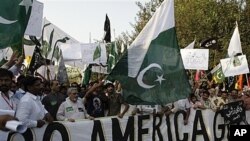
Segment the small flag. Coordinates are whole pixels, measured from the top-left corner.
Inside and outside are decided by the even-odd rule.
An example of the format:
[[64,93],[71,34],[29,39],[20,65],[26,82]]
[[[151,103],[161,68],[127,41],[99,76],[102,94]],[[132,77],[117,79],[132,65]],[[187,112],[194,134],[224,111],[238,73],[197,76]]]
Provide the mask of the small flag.
[[224,81],[225,77],[222,70],[222,69],[221,65],[213,74],[213,79],[215,82],[216,83],[222,83]]
[[243,74],[240,75],[236,77],[238,78],[236,83],[235,84],[235,89],[240,90],[244,89],[243,88]]
[[101,57],[101,48],[99,44],[96,46],[96,48],[93,55],[93,61],[94,61],[99,58]]
[[104,41],[107,43],[111,42],[111,36],[110,25],[110,21],[106,13],[106,17],[104,25],[105,36],[104,37]]
[[183,49],[194,49],[195,41],[195,40],[186,47]]
[[110,45],[109,43],[110,51],[108,58],[108,62],[107,60],[108,64],[108,72],[112,72],[111,71],[114,67],[116,64],[118,60],[118,54],[116,42],[112,42]]
[[209,38],[201,41],[200,46],[207,49],[218,49],[217,42],[217,38],[213,37],[211,38]]
[[239,53],[242,53],[242,49],[241,44],[239,32],[237,23],[236,22],[236,26],[233,34],[230,41],[228,49],[228,56],[231,57],[232,57]]
[[91,77],[91,72],[92,64],[89,64],[87,68],[85,69],[83,79],[83,83],[84,85],[88,85]]

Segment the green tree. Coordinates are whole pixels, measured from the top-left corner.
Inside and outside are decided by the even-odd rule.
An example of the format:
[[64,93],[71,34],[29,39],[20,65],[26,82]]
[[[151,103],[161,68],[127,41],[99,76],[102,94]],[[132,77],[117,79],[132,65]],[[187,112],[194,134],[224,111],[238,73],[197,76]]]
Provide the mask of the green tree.
[[[244,54],[249,54],[250,52],[248,48],[250,44],[249,35],[250,37],[249,21],[250,23],[250,4],[245,2],[247,0],[175,0],[175,15],[178,41],[181,48],[185,47],[195,39],[196,39],[196,43],[195,48],[200,48],[199,42],[203,40],[212,37],[218,37],[218,46],[223,50],[221,52],[210,50],[210,57],[209,66],[210,68],[219,63],[220,59],[225,58],[227,51],[228,46],[234,30],[236,21],[238,21],[240,36],[241,34],[241,41]],[[127,32],[122,34],[117,40],[131,44],[137,36],[151,17],[155,11],[159,6],[163,0],[150,0],[152,1],[143,4],[140,2],[136,2],[139,9],[135,19],[135,23],[131,24],[134,30],[130,33]]]

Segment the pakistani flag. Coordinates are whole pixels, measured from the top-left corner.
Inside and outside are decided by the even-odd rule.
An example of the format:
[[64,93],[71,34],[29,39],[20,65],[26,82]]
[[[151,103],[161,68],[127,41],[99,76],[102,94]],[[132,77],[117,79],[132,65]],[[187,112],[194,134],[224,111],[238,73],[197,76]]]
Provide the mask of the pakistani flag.
[[101,57],[101,48],[99,43],[96,47],[96,48],[93,55],[93,61],[94,61],[99,58]]
[[112,72],[111,71],[114,67],[116,64],[118,60],[118,52],[116,42],[110,42],[112,43],[107,45],[110,47],[110,52],[108,58],[108,62],[107,60],[108,64],[108,72]]
[[26,27],[28,23],[31,12],[32,0],[1,0],[0,3],[0,49],[13,45],[19,44],[22,41]]
[[225,79],[225,76],[222,70],[222,68],[220,64],[219,63],[219,67],[213,74],[213,79],[215,82],[216,83],[223,83]]
[[184,69],[183,63],[181,58],[180,51],[177,41],[175,29],[174,14],[174,0],[165,0],[152,17],[138,36],[134,41],[129,47],[126,53],[119,61],[107,79],[114,79],[120,81],[122,85],[123,95],[126,101],[131,104],[153,105],[156,104],[166,104],[187,97],[191,91],[187,76]]

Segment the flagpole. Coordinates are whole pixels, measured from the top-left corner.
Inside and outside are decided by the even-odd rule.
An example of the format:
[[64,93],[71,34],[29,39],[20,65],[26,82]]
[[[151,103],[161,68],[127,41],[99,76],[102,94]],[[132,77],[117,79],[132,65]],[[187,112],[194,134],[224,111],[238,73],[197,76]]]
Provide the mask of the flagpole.
[[247,86],[249,87],[249,83],[248,76],[246,73]]
[[91,43],[91,32],[89,32],[89,43]]
[[214,51],[213,64],[215,67],[216,65],[216,61],[215,63],[216,58],[215,60],[216,56],[216,50],[214,50]]

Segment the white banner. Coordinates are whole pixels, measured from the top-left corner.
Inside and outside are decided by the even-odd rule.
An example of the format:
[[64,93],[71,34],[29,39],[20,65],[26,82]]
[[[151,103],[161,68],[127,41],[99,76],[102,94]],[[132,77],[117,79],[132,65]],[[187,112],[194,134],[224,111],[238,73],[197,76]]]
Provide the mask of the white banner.
[[203,70],[207,70],[208,69],[209,55],[209,50],[207,49],[180,49],[183,62],[185,69]]
[[[37,141],[94,141],[98,140],[105,141],[114,141],[118,140],[135,141],[150,141],[154,140],[159,141],[174,141],[178,140],[193,141],[214,141],[212,140],[228,141],[228,130],[227,126],[224,122],[224,120],[219,112],[214,112],[211,110],[196,110],[192,109],[190,115],[188,124],[186,125],[183,124],[184,121],[183,118],[184,111],[180,111],[174,114],[172,114],[168,117],[164,116],[154,115],[126,116],[122,119],[114,117],[110,117],[100,118],[93,121],[91,120],[84,120],[73,122],[55,122],[51,124],[43,126],[42,128],[38,128],[28,129],[25,134],[13,133],[9,135],[9,141],[24,141],[25,138],[28,141],[34,140]],[[246,111],[246,118],[249,124],[250,120],[250,111]]]
[[241,56],[234,57],[223,59],[220,60],[222,68],[222,70],[224,74],[226,77],[249,73],[248,63],[245,55],[241,55]]

